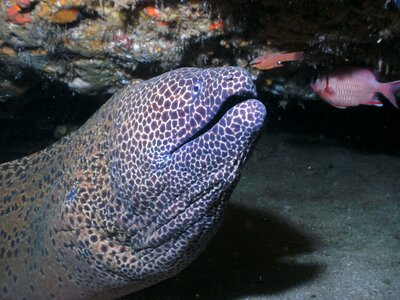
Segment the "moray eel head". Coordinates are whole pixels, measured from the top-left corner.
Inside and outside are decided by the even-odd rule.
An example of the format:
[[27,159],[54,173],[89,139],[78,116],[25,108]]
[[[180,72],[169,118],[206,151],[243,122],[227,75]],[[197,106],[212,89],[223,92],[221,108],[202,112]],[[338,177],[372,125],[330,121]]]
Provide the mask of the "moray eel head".
[[[251,141],[250,137],[257,133],[265,117],[265,108],[259,101],[250,99],[257,96],[251,75],[246,70],[236,67],[223,67],[210,69],[184,68],[169,72],[124,90],[122,95],[117,95],[122,100],[116,114],[113,141],[113,151],[112,156],[114,176],[126,200],[135,202],[136,208],[147,207],[147,199],[152,202],[154,198],[165,185],[166,177],[177,182],[182,180],[182,174],[189,171],[204,175],[213,173],[211,165],[223,167],[225,160],[237,159],[247,152],[248,147],[241,145],[240,141]],[[194,166],[200,164],[208,165],[207,170],[193,170]],[[172,170],[173,166],[183,168]],[[186,154],[193,157],[182,157]],[[185,160],[178,163],[178,159]],[[229,155],[223,159],[224,155]]]
[[239,175],[239,171],[264,120],[266,114],[265,107],[258,101],[252,98],[256,97],[256,91],[252,76],[246,70],[236,67],[221,67],[208,69],[184,68],[169,72],[127,89],[119,97],[122,101],[116,115],[111,157],[113,181],[115,185],[116,202],[124,206],[124,210],[115,208],[124,212],[115,223],[121,224],[130,248],[138,254],[146,263],[142,268],[132,267],[126,269],[124,276],[128,277],[143,276],[158,278],[174,274],[189,263],[203,246],[218,226],[226,198]]

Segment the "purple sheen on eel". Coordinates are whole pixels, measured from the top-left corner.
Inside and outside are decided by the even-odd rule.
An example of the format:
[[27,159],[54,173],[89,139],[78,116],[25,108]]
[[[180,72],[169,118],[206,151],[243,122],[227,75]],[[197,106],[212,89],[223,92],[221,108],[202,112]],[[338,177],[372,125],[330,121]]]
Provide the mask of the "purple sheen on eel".
[[263,124],[266,114],[265,106],[256,99],[256,91],[252,76],[244,69],[237,67],[222,67],[209,69],[185,68],[171,71],[146,81],[129,85],[114,95],[79,129],[56,143],[37,153],[0,165],[0,299],[105,299],[116,298],[147,287],[176,274],[190,263],[201,251],[213,235],[221,222],[226,201],[239,177],[240,171]]

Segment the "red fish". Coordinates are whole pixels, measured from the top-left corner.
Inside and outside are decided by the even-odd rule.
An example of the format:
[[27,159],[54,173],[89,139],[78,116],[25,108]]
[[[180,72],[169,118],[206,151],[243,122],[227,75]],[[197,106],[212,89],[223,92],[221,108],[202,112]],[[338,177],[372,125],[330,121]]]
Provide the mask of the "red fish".
[[277,53],[272,53],[257,57],[250,62],[249,65],[253,66],[261,70],[267,70],[275,68],[284,67],[283,62],[289,61],[293,61],[302,60],[305,53],[301,52],[292,52],[288,53],[284,52],[279,52]]
[[338,108],[344,108],[362,105],[382,106],[383,104],[378,98],[377,93],[381,94],[387,98],[396,108],[399,108],[395,96],[396,93],[400,92],[400,80],[386,83],[378,82],[375,75],[368,69],[354,69],[350,70],[337,72],[320,76],[315,82],[311,84],[313,91],[330,104]]

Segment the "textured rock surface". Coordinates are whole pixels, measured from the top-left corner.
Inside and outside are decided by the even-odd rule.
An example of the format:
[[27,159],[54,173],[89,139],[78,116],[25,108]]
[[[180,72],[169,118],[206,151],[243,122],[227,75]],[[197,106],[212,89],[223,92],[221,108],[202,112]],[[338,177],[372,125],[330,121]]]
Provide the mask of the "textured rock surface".
[[26,92],[26,86],[33,83],[29,80],[21,87],[18,81],[29,70],[33,70],[35,75],[67,84],[71,90],[81,93],[97,94],[111,92],[135,78],[147,78],[179,66],[217,66],[226,64],[244,66],[255,56],[270,51],[305,51],[306,58],[303,64],[280,70],[261,72],[260,83],[267,91],[286,96],[300,95],[305,98],[315,98],[307,86],[316,69],[348,64],[370,67],[379,71],[387,80],[400,78],[399,46],[400,14],[393,1],[345,1],[241,1],[203,1],[147,1],[119,0],[115,2],[86,0],[8,0],[0,3],[0,61],[3,65],[0,79],[8,81],[0,86],[2,99]]

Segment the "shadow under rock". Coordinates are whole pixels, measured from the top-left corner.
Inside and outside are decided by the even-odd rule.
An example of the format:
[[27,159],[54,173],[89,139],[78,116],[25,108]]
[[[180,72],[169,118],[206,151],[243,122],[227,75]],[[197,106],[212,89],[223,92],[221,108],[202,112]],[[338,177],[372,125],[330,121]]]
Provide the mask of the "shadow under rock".
[[303,284],[317,276],[322,272],[324,267],[316,263],[304,264],[294,261],[293,256],[314,251],[317,246],[316,242],[300,231],[279,218],[270,214],[230,204],[227,210],[226,217],[222,226],[205,251],[191,265],[176,276],[146,289],[120,299],[147,299],[231,299],[243,296],[273,294],[292,287]]
[[[363,106],[341,110],[333,108],[328,104],[322,101],[304,102],[304,108],[293,106],[289,106],[284,110],[275,108],[275,111],[270,109],[268,128],[269,132],[273,131],[281,133],[287,132],[292,133],[292,144],[297,147],[311,147],[315,145],[330,145],[343,146],[359,153],[378,154],[400,155],[400,132],[398,129],[400,126],[400,111],[387,105],[379,109],[367,106]],[[308,137],[308,143],[305,142]]]

